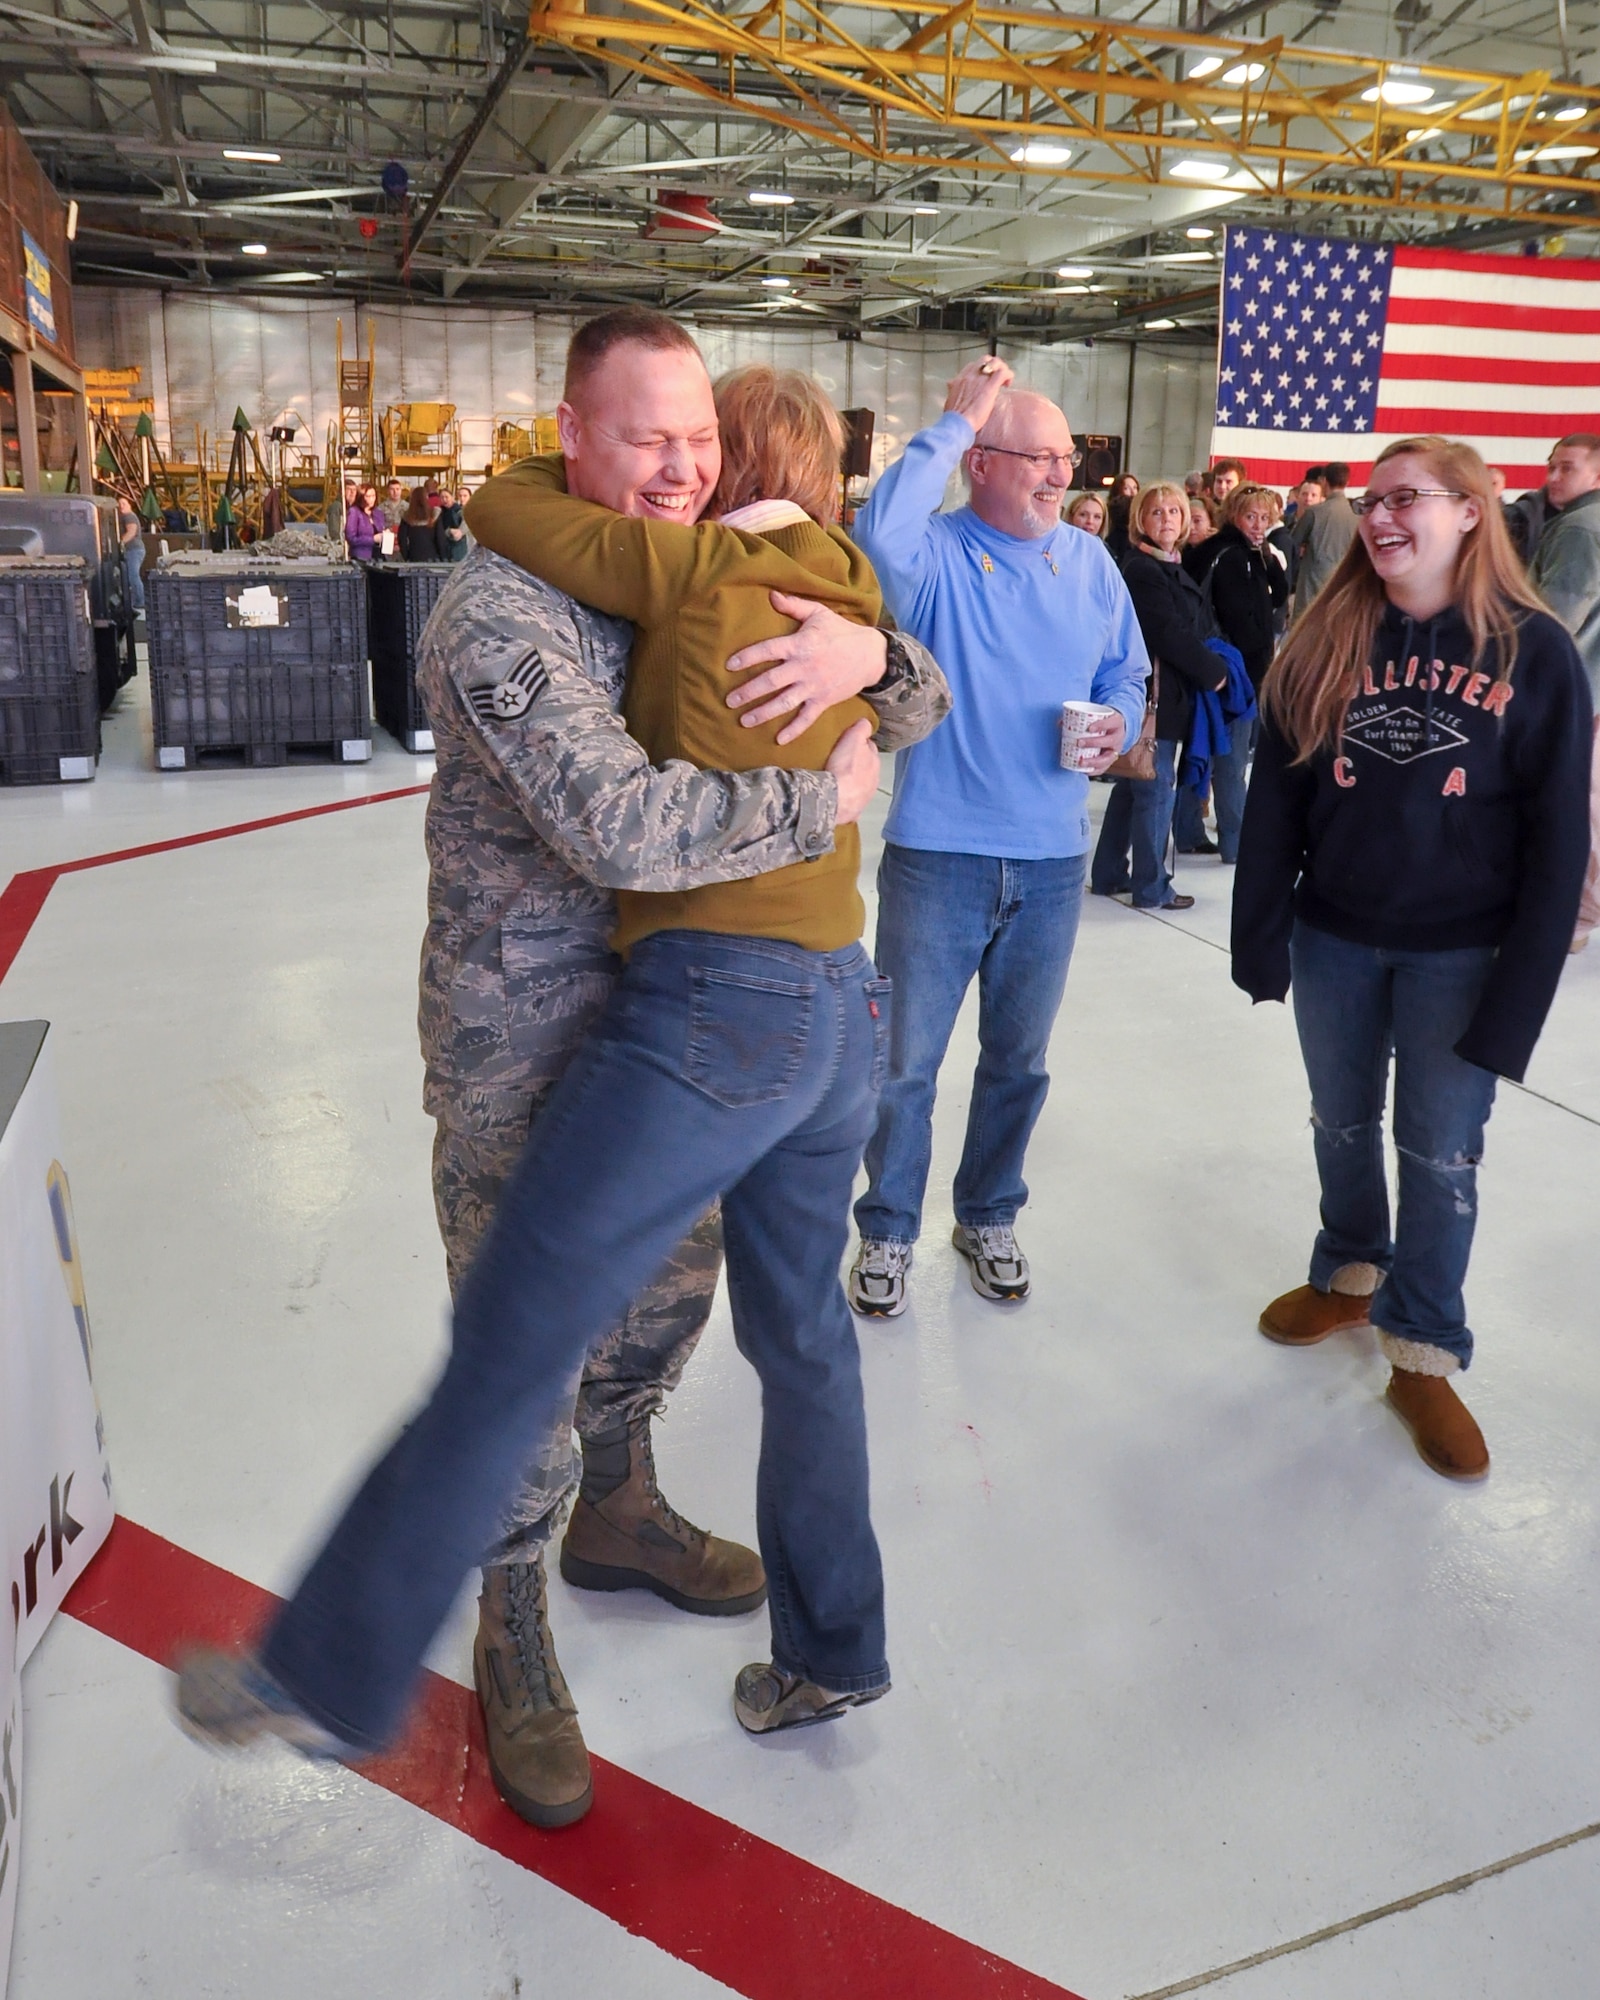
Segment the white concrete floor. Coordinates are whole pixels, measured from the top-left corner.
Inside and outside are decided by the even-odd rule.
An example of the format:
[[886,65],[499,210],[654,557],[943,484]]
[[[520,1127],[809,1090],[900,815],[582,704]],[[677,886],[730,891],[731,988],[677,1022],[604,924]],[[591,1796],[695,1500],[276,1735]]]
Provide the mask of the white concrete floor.
[[[763,1621],[689,1621],[653,1601],[553,1591],[559,1648],[597,1753],[1092,2000],[1196,1990],[1223,2000],[1593,2000],[1600,1929],[1600,1840],[1587,1840],[1317,1944],[1299,1941],[1600,1821],[1595,1704],[1600,1251],[1600,950],[1572,960],[1527,1092],[1503,1088],[1491,1127],[1470,1303],[1480,1349],[1466,1389],[1496,1458],[1486,1486],[1463,1490],[1430,1474],[1379,1399],[1385,1373],[1365,1332],[1286,1352],[1253,1330],[1263,1301],[1303,1278],[1316,1209],[1303,1077],[1286,1011],[1250,1008],[1227,978],[1227,872],[1203,859],[1181,869],[1195,910],[1167,921],[1090,900],[1053,1052],[1055,1084],[1029,1159],[1033,1300],[1009,1312],[978,1300],[948,1242],[948,1199],[975,1046],[970,1008],[952,1046],[911,1311],[861,1330],[873,1431],[875,1511],[890,1578],[893,1697],[835,1726],[758,1747],[731,1721],[730,1676],[762,1648]],[[446,1308],[412,1016],[423,901],[422,801],[414,798],[62,878],[0,993],[0,1014],[53,1020],[110,1451],[125,1515],[262,1585],[283,1589],[342,1490],[436,1364]],[[176,1736],[158,1668],[62,1618],[26,1675],[27,1812],[11,2000],[133,1995],[436,2000],[591,1991],[658,2000],[728,1989],[358,1777],[281,1762],[219,1766]],[[422,780],[430,768],[383,738],[367,767],[156,775],[140,703],[125,696],[92,787],[0,792],[0,874]],[[757,1398],[720,1309],[659,1439],[663,1484],[682,1511],[724,1532],[750,1535]],[[435,1655],[440,1672],[469,1679],[470,1617],[465,1601]]]

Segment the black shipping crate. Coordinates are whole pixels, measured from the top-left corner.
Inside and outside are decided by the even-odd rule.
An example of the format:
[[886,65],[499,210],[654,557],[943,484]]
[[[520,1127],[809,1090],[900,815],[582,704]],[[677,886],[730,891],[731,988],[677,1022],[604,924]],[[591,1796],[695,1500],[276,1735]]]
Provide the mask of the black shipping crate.
[[78,558],[0,556],[0,784],[78,781],[93,778],[100,750],[99,702],[88,566]]
[[377,720],[412,753],[429,753],[435,748],[431,727],[415,686],[416,654],[422,631],[444,586],[454,572],[454,564],[375,564],[367,570],[368,601],[374,708]]
[[87,567],[87,583],[94,621],[100,709],[109,709],[119,688],[135,675],[134,616],[128,601],[120,549],[117,500],[104,496],[29,494],[13,490],[0,493],[0,551],[28,553],[36,549],[46,556],[81,557]]
[[154,737],[160,767],[185,768],[207,751],[242,751],[250,764],[282,764],[291,749],[320,748],[347,762],[371,757],[365,580],[357,566],[314,559],[263,560],[197,557],[167,559],[145,578]]

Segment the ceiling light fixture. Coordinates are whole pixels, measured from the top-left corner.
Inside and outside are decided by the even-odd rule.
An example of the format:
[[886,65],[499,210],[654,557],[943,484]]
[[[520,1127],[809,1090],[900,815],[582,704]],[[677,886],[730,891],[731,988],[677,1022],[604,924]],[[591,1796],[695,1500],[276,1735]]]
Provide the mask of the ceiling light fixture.
[[255,257],[268,255],[268,246],[264,243],[244,243],[240,247],[242,255]]
[[1241,63],[1223,71],[1221,81],[1231,86],[1237,86],[1256,81],[1266,73],[1264,64],[1257,63]]
[[281,154],[275,151],[260,149],[238,148],[223,148],[223,159],[243,163],[280,164],[282,158]]
[[1361,92],[1361,100],[1368,103],[1382,102],[1392,106],[1407,106],[1421,104],[1433,98],[1435,94],[1433,87],[1390,78]]
[[796,196],[785,191],[757,189],[747,193],[747,200],[751,205],[784,207],[795,204]]
[[1588,107],[1581,104],[1575,104],[1564,107],[1553,114],[1555,120],[1563,122],[1569,122],[1581,119],[1587,114]]
[[68,200],[65,224],[65,232],[66,240],[70,243],[76,239],[79,215],[79,205],[76,199]]
[[305,271],[294,271],[266,275],[260,282],[279,284],[321,283],[327,274],[319,272]]
[[1190,79],[1201,79],[1213,75],[1223,67],[1225,59],[1219,56],[1208,56],[1200,59],[1187,73]]
[[1600,147],[1589,145],[1565,144],[1540,147],[1531,153],[1517,155],[1520,160],[1530,158],[1541,161],[1568,161],[1592,158],[1600,151]]
[[1057,277],[1064,279],[1086,279],[1094,276],[1094,267],[1085,265],[1075,265],[1070,264],[1057,267]]
[[1018,163],[1037,165],[1063,165],[1072,159],[1072,148],[1045,141],[1029,141],[1012,152],[1011,159]]
[[1187,238],[1196,241],[1209,241],[1214,239],[1216,233],[1214,229],[1201,225],[1194,225],[1187,228],[1185,232]]
[[1163,331],[1175,329],[1177,322],[1169,318],[1158,318],[1144,323],[1144,331]]
[[1212,160],[1186,159],[1175,162],[1169,171],[1174,178],[1204,182],[1218,182],[1227,179],[1229,169],[1226,164]]
[[763,277],[760,283],[767,288],[777,290],[790,289],[791,281],[788,277],[774,274]]
[[915,216],[926,217],[938,216],[941,212],[937,206],[922,204],[913,207],[912,212]]

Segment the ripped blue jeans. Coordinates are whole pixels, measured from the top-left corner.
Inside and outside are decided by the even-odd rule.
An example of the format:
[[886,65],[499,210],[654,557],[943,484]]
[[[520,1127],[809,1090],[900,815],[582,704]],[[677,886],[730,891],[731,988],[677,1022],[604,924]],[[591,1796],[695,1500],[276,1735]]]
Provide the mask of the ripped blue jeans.
[[[1496,954],[1492,946],[1419,953],[1353,944],[1297,921],[1291,942],[1293,1006],[1311,1091],[1315,1154],[1321,1189],[1321,1220],[1308,1277],[1324,1291],[1341,1265],[1366,1262],[1386,1273],[1370,1310],[1374,1325],[1400,1339],[1437,1346],[1468,1367],[1473,1345],[1462,1294],[1477,1217],[1476,1175],[1497,1078],[1453,1052],[1477,1006]],[[1398,1199],[1392,1235],[1382,1124],[1391,1062],[1395,1075],[1393,1129],[1398,1161]]]

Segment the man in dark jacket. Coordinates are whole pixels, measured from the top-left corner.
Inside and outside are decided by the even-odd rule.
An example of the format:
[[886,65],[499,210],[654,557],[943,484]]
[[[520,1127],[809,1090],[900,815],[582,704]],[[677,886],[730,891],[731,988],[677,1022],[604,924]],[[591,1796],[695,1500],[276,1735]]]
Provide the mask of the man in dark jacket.
[[[1561,439],[1552,451],[1545,493],[1557,510],[1542,531],[1531,566],[1532,580],[1573,636],[1593,693],[1600,698],[1600,434],[1576,433]],[[1600,740],[1597,736],[1590,791],[1591,853],[1571,949],[1582,950],[1600,919]]]
[[1345,495],[1349,479],[1349,465],[1332,461],[1322,469],[1326,498],[1318,505],[1307,507],[1297,516],[1291,536],[1295,554],[1294,617],[1301,616],[1328,581],[1356,536],[1356,518]]

